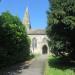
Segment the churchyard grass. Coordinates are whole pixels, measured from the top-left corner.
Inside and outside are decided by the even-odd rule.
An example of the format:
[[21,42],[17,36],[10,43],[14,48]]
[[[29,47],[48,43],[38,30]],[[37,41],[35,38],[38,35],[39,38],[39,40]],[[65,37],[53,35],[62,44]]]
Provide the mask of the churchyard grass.
[[47,61],[44,73],[44,75],[75,75],[75,63],[71,64],[73,63],[66,63],[68,64],[64,63],[61,63],[61,61],[59,57],[55,58],[57,57],[49,56],[48,59],[48,61]]

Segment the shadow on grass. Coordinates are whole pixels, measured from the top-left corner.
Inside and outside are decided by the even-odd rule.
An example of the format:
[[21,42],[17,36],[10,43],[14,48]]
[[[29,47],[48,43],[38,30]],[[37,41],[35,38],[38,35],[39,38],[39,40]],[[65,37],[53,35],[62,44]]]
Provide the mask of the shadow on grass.
[[53,56],[50,57],[48,62],[50,67],[57,69],[65,70],[66,69],[70,69],[74,71],[75,73],[75,62],[72,62],[67,59],[68,58],[63,58],[59,57],[61,58],[57,57],[51,57]]

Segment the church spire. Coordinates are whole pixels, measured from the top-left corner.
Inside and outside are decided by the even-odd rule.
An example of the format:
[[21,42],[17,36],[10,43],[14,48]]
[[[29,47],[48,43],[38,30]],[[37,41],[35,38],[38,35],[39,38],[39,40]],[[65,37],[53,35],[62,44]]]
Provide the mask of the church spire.
[[31,28],[30,21],[29,13],[28,8],[27,6],[26,8],[23,20],[23,24],[26,28],[28,30]]

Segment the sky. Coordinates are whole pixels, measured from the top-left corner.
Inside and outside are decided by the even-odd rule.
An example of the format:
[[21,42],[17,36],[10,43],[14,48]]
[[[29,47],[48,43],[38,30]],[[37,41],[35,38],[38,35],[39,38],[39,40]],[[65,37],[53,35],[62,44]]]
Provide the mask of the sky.
[[47,25],[47,13],[46,13],[48,9],[49,6],[48,1],[49,0],[2,0],[0,3],[0,15],[2,12],[9,11],[11,14],[16,15],[20,18],[21,22],[22,21],[24,16],[26,7],[28,7],[29,11],[31,25],[32,29],[45,29]]

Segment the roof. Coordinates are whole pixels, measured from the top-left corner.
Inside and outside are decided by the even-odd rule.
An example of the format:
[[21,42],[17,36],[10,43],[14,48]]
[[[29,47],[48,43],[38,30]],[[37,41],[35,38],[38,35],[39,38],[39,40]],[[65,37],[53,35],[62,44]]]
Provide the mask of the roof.
[[30,35],[46,35],[46,30],[44,29],[37,29],[35,30],[31,29],[27,32],[29,36]]

